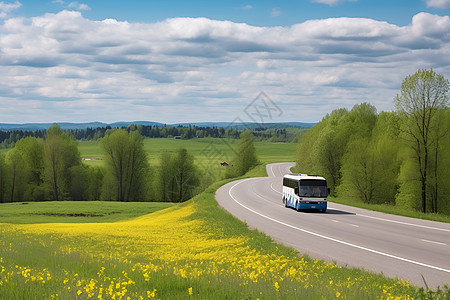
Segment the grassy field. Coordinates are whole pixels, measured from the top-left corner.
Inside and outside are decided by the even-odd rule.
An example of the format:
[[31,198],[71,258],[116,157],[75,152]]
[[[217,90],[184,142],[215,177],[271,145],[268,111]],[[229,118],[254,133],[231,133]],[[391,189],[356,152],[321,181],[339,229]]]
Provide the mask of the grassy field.
[[108,201],[90,201],[86,202],[74,201],[50,201],[48,202],[3,203],[2,202],[0,214],[0,223],[23,224],[46,223],[89,223],[112,222],[127,220],[173,206],[174,204],[170,203],[136,202],[124,203]]
[[[144,140],[144,148],[148,156],[151,167],[159,166],[160,162],[160,157],[163,150],[176,151],[180,148],[185,148],[194,156],[196,166],[211,179],[208,183],[223,179],[226,169],[219,164],[223,161],[230,162],[233,156],[233,150],[237,140],[233,140],[213,138],[205,138],[185,140],[179,140],[171,138],[148,138]],[[296,143],[286,143],[254,142],[259,160],[264,164],[276,162],[290,161],[294,161],[297,145]],[[100,143],[96,141],[83,141],[79,142],[79,152],[83,158],[103,158],[103,154],[100,147]],[[83,163],[93,166],[103,166],[104,160],[90,160]]]
[[[184,140],[179,140],[171,138],[148,138],[144,140],[144,148],[147,153],[151,164],[158,164],[161,152],[164,150],[175,151],[180,148],[185,148],[200,161],[215,163],[219,163],[225,161],[230,161],[234,151],[232,150],[237,140],[220,139],[216,138],[207,138]],[[297,145],[296,143],[283,143],[255,142],[254,144],[259,158],[263,163],[267,163],[287,161],[294,161]],[[95,141],[81,141],[78,145],[82,157],[87,158],[103,158],[103,154],[101,151],[99,142]],[[100,163],[97,161],[89,161],[88,164],[95,163]]]

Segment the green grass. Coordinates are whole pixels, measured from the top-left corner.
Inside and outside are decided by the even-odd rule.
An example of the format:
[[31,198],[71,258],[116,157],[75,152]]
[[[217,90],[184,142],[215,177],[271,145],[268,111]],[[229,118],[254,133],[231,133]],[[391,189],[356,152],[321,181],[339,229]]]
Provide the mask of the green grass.
[[[233,154],[233,148],[237,140],[213,138],[204,138],[184,140],[179,140],[171,138],[146,138],[144,141],[144,148],[148,155],[149,160],[151,164],[158,164],[162,150],[175,151],[180,148],[185,148],[200,161],[213,163],[217,163],[230,160]],[[282,143],[260,142],[255,142],[254,144],[259,158],[261,162],[266,163],[289,161],[294,161],[297,147],[297,143]],[[81,156],[85,158],[104,158],[98,141],[80,141],[78,145]],[[88,160],[87,164],[96,163]]]
[[51,201],[47,202],[0,203],[0,223],[24,224],[47,223],[86,223],[115,222],[130,219],[173,206],[174,204],[170,203],[150,202],[127,202],[129,203],[106,201],[88,201],[84,202],[80,201]]
[[[149,162],[151,167],[159,166],[161,153],[165,150],[174,152],[181,148],[186,148],[190,154],[194,156],[196,166],[200,169],[203,174],[208,174],[208,180],[206,180],[206,186],[210,183],[224,178],[226,167],[222,167],[220,163],[225,161],[230,162],[233,156],[233,148],[236,144],[237,140],[230,139],[208,138],[204,138],[185,140],[179,140],[172,138],[146,138],[144,141],[144,149],[147,153]],[[297,144],[293,143],[256,142],[254,143],[259,160],[264,164],[277,162],[290,161],[294,161],[295,157]],[[83,158],[103,158],[103,154],[99,142],[95,141],[80,141],[78,145],[80,153]],[[104,160],[84,161],[85,165],[96,166],[104,166]]]

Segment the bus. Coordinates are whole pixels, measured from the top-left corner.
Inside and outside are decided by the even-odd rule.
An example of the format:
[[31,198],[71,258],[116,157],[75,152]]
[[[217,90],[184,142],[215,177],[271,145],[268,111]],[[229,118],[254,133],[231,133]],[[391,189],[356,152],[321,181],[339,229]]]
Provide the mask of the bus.
[[283,195],[282,200],[285,207],[290,207],[295,209],[298,211],[305,209],[314,209],[325,213],[327,209],[327,196],[329,192],[325,178],[319,176],[303,174],[288,174],[283,176]]

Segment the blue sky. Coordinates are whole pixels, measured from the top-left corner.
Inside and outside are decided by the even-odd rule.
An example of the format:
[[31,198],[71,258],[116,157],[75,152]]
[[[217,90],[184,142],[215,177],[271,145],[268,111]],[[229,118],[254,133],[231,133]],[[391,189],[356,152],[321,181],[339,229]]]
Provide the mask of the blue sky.
[[352,106],[365,101],[372,103],[380,110],[393,110],[392,99],[399,91],[402,79],[421,68],[432,68],[449,78],[450,74],[450,0],[400,0],[394,1],[342,0],[240,1],[61,1],[0,1],[0,123],[119,121],[145,120],[171,123],[182,122],[250,120],[246,108],[263,91],[282,112],[263,121],[278,122],[289,121],[316,122],[333,109]]

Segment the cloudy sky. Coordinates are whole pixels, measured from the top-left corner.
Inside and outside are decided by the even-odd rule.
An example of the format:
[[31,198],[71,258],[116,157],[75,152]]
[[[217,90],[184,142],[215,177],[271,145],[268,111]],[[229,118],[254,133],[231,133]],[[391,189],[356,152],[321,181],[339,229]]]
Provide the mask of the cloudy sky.
[[278,109],[266,121],[281,122],[285,121],[316,122],[333,109],[344,107],[349,108],[358,103],[369,102],[382,111],[393,110],[393,98],[399,91],[402,80],[419,69],[431,68],[450,79],[450,0],[339,0],[223,1],[178,0],[154,1],[105,1],[24,0],[20,1],[0,1],[0,123],[120,121],[154,121],[166,123],[185,122],[248,120],[248,106],[259,104],[253,101],[262,91],[272,100],[264,102]]

